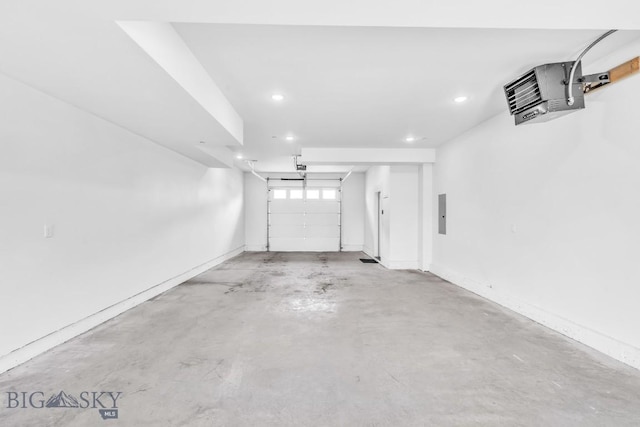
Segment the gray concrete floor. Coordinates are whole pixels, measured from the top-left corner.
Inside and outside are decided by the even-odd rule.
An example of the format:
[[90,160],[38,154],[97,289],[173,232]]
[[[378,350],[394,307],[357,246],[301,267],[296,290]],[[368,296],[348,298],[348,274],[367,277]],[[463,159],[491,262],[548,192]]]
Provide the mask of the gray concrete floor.
[[[389,271],[376,264],[361,264],[358,259],[364,254],[245,253],[126,313],[0,376],[2,399],[0,426],[327,426],[640,426],[640,373],[541,326],[429,274],[412,271]],[[97,409],[50,408],[7,409],[7,391],[38,391],[51,395],[62,390],[78,398],[80,391],[122,391],[118,405],[118,420],[102,420]]]

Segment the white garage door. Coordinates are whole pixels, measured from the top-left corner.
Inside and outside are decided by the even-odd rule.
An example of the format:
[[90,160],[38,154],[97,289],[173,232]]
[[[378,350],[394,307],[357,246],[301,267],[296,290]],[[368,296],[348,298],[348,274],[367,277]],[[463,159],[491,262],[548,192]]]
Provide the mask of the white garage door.
[[268,222],[269,232],[269,251],[340,251],[340,194],[339,181],[324,180],[315,182],[309,180],[304,187],[301,181],[270,181],[269,186]]

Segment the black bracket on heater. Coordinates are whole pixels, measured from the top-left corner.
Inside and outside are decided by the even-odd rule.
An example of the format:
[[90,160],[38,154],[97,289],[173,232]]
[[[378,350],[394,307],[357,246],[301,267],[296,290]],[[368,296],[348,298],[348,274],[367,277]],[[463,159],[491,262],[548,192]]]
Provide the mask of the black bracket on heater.
[[583,92],[585,93],[603,86],[611,82],[609,70],[608,72],[599,73],[583,76],[576,81],[583,84]]

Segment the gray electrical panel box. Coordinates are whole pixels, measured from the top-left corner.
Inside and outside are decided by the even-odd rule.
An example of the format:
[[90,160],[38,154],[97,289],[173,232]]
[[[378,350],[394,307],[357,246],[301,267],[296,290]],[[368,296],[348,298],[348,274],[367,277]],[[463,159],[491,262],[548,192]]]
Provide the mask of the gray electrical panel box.
[[446,235],[446,194],[439,194],[438,197],[438,230],[439,234]]

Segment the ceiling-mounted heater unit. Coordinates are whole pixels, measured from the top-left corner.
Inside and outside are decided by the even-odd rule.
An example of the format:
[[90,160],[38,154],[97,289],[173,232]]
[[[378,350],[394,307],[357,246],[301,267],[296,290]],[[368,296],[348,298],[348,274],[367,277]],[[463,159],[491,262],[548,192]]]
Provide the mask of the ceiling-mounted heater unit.
[[[572,112],[584,108],[584,95],[581,89],[581,82],[573,82],[573,91],[576,95],[572,106],[567,103],[567,90],[564,82],[568,81],[573,62],[563,62],[538,66],[506,85],[504,89],[511,115],[515,115],[515,125],[531,122],[540,122],[547,121]],[[581,64],[577,64],[576,75],[581,78]]]
[[587,51],[600,41],[616,30],[611,30],[601,36],[582,52],[576,61],[545,64],[536,67],[504,86],[504,90],[510,112],[515,118],[515,125],[548,121],[578,110],[585,108],[584,97],[584,89],[586,83],[598,82],[602,84],[609,82],[609,72],[586,76],[582,75],[581,59]]

